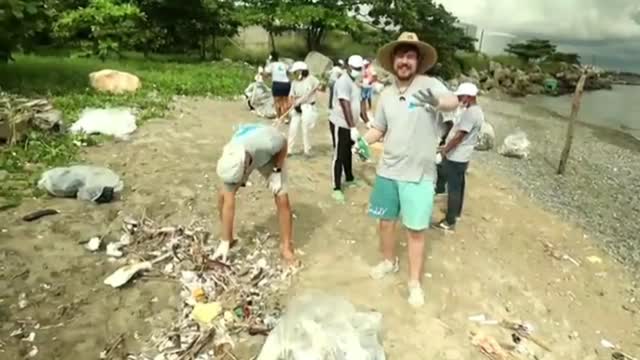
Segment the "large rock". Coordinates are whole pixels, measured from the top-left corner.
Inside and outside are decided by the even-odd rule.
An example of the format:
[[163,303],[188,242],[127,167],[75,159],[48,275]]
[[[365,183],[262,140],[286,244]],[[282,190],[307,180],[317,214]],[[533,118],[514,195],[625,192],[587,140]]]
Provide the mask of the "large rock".
[[90,85],[96,90],[102,92],[106,92],[114,94],[119,94],[127,92],[135,92],[142,86],[139,78],[132,74],[115,70],[106,69],[89,74]]
[[481,77],[477,70],[474,68],[470,68],[472,69],[468,72],[468,76],[475,80],[475,81],[479,81]]
[[489,71],[493,74],[497,71],[503,69],[503,66],[499,63],[494,61],[490,61],[489,66]]
[[313,51],[308,53],[305,59],[305,62],[308,66],[311,74],[313,74],[317,76],[321,76],[331,69],[333,65],[332,60],[326,56],[318,52]]
[[495,81],[499,84],[504,84],[507,80],[511,81],[511,71],[508,69],[503,68],[500,68],[496,69],[493,76]]

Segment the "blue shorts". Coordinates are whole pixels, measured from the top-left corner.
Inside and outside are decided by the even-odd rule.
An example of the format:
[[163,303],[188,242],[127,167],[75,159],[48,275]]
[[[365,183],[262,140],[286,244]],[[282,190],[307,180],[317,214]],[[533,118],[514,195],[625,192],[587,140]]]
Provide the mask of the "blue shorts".
[[386,220],[397,220],[402,217],[402,223],[407,229],[415,231],[421,231],[427,229],[430,225],[434,202],[435,190],[433,180],[424,180],[417,182],[410,182],[394,180],[378,176],[377,175],[371,197],[368,211],[369,215],[377,219]]
[[372,98],[373,92],[373,88],[371,87],[365,88],[367,87],[363,87],[362,90],[361,95],[362,93],[362,100],[368,100]]

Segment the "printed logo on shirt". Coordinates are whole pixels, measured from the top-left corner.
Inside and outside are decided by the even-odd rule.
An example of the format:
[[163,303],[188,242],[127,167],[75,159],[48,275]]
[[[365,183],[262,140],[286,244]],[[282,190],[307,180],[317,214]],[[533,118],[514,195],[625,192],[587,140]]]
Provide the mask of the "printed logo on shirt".
[[239,139],[248,135],[252,133],[256,130],[264,126],[263,124],[244,124],[239,126],[235,133],[233,134],[232,139]]

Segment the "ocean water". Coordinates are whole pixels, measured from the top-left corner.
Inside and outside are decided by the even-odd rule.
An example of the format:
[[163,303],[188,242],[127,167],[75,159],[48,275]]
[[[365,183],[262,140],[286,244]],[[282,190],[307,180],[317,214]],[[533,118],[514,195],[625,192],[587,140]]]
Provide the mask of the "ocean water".
[[[601,126],[623,131],[632,135],[640,141],[640,86],[614,86],[612,90],[604,90],[584,93],[578,118],[581,121],[595,125]],[[571,110],[571,102],[572,94],[558,97],[536,96],[531,99],[538,105],[558,113],[568,116]]]

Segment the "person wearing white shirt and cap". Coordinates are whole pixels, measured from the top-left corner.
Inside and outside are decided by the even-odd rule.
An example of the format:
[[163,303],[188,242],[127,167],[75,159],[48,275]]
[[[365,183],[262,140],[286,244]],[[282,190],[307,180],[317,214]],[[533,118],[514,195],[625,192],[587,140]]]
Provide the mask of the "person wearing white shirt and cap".
[[278,53],[274,51],[271,54],[269,59],[270,61],[266,66],[263,73],[270,76],[272,80],[272,94],[274,98],[276,114],[278,120],[289,109],[290,103],[289,105],[290,80],[288,76],[288,66],[284,62],[280,61]]
[[333,158],[333,188],[332,197],[341,204],[345,201],[342,185],[342,172],[348,185],[356,185],[352,169],[352,147],[358,140],[360,134],[356,126],[358,118],[362,118],[367,125],[369,121],[366,111],[366,105],[361,96],[361,83],[363,75],[363,58],[358,55],[351,55],[347,62],[348,68],[335,83],[333,91],[333,102],[329,118],[334,153]]
[[240,187],[244,186],[249,176],[254,170],[258,170],[267,182],[268,186],[274,197],[279,222],[281,243],[281,256],[291,265],[296,265],[292,237],[292,214],[287,189],[287,171],[285,163],[287,156],[287,140],[275,127],[261,124],[251,124],[243,126],[235,132],[230,141],[225,145],[221,156],[217,163],[216,171],[223,184],[219,192],[218,207],[222,230],[220,243],[214,254],[213,259],[221,259],[226,262],[228,253],[233,237],[233,228],[236,205],[236,194]]
[[305,156],[310,156],[311,146],[309,135],[310,130],[314,127],[317,116],[315,105],[316,99],[316,92],[320,84],[319,80],[314,76],[310,74],[307,64],[301,61],[297,61],[291,66],[291,71],[294,75],[294,79],[292,82],[290,96],[294,107],[291,113],[291,121],[289,126],[288,143],[289,154],[293,154],[296,138],[301,127],[303,143],[303,149]]
[[458,120],[453,126],[447,137],[446,144],[439,149],[442,160],[443,171],[446,178],[447,195],[447,216],[437,225],[443,230],[453,230],[457,220],[461,215],[464,197],[466,180],[466,172],[474,150],[479,138],[480,131],[484,122],[484,114],[477,102],[478,88],[472,83],[461,83],[455,93],[461,105],[461,112]]
[[334,86],[339,77],[343,74],[345,66],[344,60],[339,59],[332,69],[329,70],[328,78],[329,88],[329,109],[332,109],[333,103],[333,92]]

